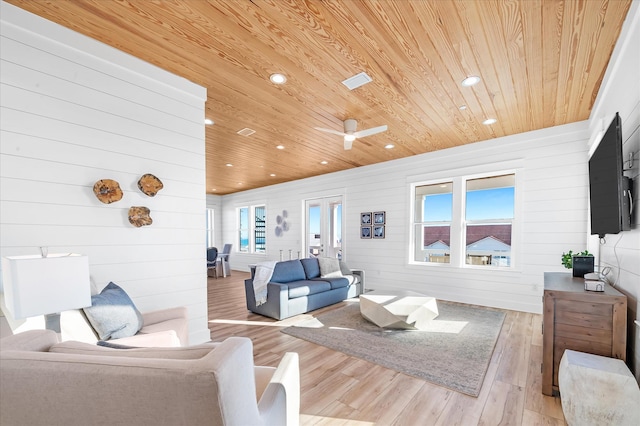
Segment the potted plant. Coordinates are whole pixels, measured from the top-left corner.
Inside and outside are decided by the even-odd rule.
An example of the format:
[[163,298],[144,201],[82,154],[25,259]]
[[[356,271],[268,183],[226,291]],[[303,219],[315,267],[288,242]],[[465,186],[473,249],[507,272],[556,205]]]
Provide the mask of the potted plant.
[[573,253],[571,249],[566,253],[562,253],[562,264],[568,269],[573,269],[573,277],[583,277],[587,273],[594,272],[594,256],[586,250],[579,253]]

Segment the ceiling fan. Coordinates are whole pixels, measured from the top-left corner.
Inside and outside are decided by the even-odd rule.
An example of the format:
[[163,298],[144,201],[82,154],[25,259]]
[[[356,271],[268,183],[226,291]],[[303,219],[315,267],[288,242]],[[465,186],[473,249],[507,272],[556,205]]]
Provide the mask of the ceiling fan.
[[367,129],[366,130],[356,131],[357,125],[357,120],[353,119],[346,119],[344,122],[344,132],[340,132],[335,130],[323,128],[315,127],[315,129],[324,132],[342,136],[344,137],[344,149],[348,150],[352,148],[352,144],[355,139],[373,135],[387,130],[387,125],[384,125]]

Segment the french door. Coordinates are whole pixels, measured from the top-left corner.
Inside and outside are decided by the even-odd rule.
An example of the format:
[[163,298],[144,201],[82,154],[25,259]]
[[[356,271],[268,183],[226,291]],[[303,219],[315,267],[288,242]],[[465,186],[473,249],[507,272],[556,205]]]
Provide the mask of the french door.
[[335,196],[324,198],[305,200],[306,229],[305,238],[306,255],[303,257],[329,257],[342,259],[342,238],[343,232],[342,209],[342,196]]

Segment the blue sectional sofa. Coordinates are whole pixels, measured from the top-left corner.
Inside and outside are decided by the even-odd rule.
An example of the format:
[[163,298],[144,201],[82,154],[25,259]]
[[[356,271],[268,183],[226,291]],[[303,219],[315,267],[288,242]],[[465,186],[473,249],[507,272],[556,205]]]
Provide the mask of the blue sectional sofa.
[[308,258],[277,262],[275,265],[272,276],[267,285],[267,302],[257,306],[254,290],[253,279],[255,275],[255,267],[252,267],[252,274],[250,279],[245,280],[245,289],[247,309],[255,313],[280,320],[286,318],[318,309],[361,294],[364,288],[364,272],[360,270],[350,270],[344,263],[340,261],[340,271],[322,277],[318,258]]

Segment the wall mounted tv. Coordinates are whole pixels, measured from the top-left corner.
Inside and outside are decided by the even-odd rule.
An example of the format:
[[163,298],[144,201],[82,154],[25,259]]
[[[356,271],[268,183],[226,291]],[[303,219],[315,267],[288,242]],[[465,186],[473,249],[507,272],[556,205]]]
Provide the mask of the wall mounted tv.
[[630,229],[631,211],[631,179],[623,175],[623,164],[621,120],[617,113],[589,160],[589,179],[591,222],[591,234],[597,234],[601,239],[606,234],[615,234]]

